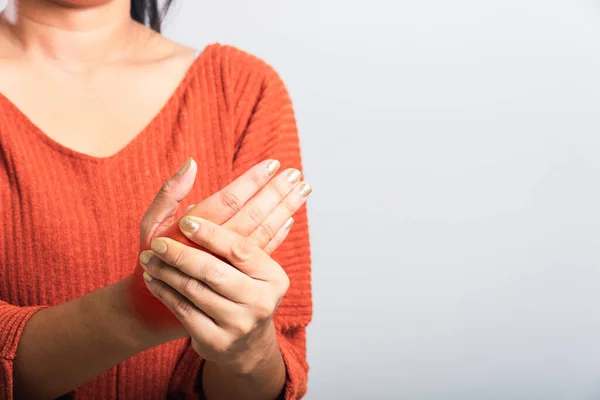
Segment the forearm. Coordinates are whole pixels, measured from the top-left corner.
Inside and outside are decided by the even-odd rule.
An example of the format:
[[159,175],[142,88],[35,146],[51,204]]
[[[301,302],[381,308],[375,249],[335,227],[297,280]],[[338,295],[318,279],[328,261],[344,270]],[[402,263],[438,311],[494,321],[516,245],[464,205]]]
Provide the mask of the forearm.
[[158,338],[140,324],[128,307],[123,295],[127,281],[121,281],[66,303],[40,311],[33,315],[25,327],[18,346],[14,366],[15,370],[14,391],[16,398],[50,399],[58,397],[78,387],[136,353],[159,344]]
[[241,400],[249,399],[258,400],[272,400],[277,398],[283,390],[286,378],[285,365],[278,346],[274,327],[272,326],[266,341],[265,350],[252,361],[248,360],[253,365],[249,368],[245,367],[241,368],[237,366],[221,366],[207,361],[203,367],[202,384],[204,395],[209,400],[226,400],[230,399]]

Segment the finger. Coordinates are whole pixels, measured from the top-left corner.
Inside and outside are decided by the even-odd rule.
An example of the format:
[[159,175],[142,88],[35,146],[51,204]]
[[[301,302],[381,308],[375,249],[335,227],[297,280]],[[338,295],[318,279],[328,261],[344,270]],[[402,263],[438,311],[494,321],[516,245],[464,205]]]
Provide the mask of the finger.
[[190,211],[190,215],[199,217],[210,220],[218,224],[222,224],[238,212],[248,200],[258,192],[273,176],[280,167],[279,161],[275,160],[266,160],[251,168],[224,188],[209,197],[198,204]]
[[[172,223],[180,203],[188,194],[192,188],[197,170],[197,165],[193,159],[189,158],[181,167],[179,171],[165,182],[162,186],[144,215],[140,224],[140,237],[142,241],[146,241],[153,236],[159,227]],[[147,247],[147,243],[142,243],[141,247]]]
[[311,186],[307,182],[303,182],[297,185],[291,193],[273,210],[270,213],[264,221],[258,225],[254,231],[248,237],[253,241],[261,248],[263,248],[272,241],[274,237],[290,218],[306,201],[312,190]]
[[163,237],[152,239],[151,246],[154,255],[167,264],[179,270],[184,274],[203,282],[213,290],[226,298],[237,302],[242,300],[245,289],[250,283],[250,278],[232,266],[220,260],[216,257],[202,250],[191,247],[169,238]]
[[[288,195],[298,183],[301,177],[300,171],[296,169],[288,169],[267,183],[261,191],[259,192],[241,208],[239,212],[234,215],[223,225],[232,230],[245,237],[252,233]],[[265,241],[264,246],[271,239],[277,230],[267,232],[271,234],[269,240]],[[282,222],[282,225],[289,218],[289,214]],[[277,229],[281,227],[277,225]]]
[[269,280],[274,277],[277,272],[274,267],[276,263],[261,249],[252,241],[224,227],[207,220],[191,216],[185,216],[179,221],[179,226],[184,235],[189,239],[203,248],[227,260],[234,266],[242,272],[252,278],[263,280]]
[[186,214],[194,207],[195,207],[196,204],[191,204],[187,206],[184,212],[184,214]]
[[157,279],[152,278],[148,273],[144,272],[144,277],[148,290],[166,306],[179,320],[188,332],[193,333],[195,337],[202,336],[209,338],[213,335],[218,334],[219,328],[211,318],[171,287],[165,283]]
[[292,227],[294,222],[293,218],[289,218],[287,222],[279,230],[272,239],[263,249],[267,254],[271,254],[281,245],[288,235],[290,230]]
[[189,301],[206,314],[215,320],[230,320],[235,314],[236,308],[239,306],[217,293],[205,283],[194,278],[173,267],[162,260],[150,251],[145,251],[140,254],[140,262],[144,270],[153,278],[165,283],[182,295]]

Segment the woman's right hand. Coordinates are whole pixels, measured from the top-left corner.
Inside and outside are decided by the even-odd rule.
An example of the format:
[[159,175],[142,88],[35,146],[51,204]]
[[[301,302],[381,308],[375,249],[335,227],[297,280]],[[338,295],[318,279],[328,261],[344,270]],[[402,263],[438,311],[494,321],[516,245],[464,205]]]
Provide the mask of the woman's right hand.
[[[268,253],[272,253],[285,239],[293,222],[292,215],[303,205],[311,188],[306,182],[300,182],[301,174],[298,169],[288,169],[279,174],[275,175],[280,166],[278,160],[268,160],[258,164],[221,190],[193,206],[189,206],[184,214],[200,217],[224,226],[251,240]],[[140,228],[140,252],[149,249],[152,239],[159,236],[168,237],[198,249],[198,245],[192,242],[180,231],[178,222],[175,218],[180,204],[188,195],[195,180],[197,165],[192,159],[188,159],[177,173],[163,184],[141,221]],[[129,294],[135,310],[143,321],[151,325],[161,325],[166,326],[179,325],[177,318],[155,297],[148,291],[143,279],[143,270],[138,262],[129,290]]]

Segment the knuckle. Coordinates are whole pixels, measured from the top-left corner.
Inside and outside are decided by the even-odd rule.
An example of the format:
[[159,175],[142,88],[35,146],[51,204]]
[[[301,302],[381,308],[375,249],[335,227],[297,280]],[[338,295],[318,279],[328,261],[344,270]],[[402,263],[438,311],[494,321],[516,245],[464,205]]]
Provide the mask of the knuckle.
[[141,220],[139,226],[140,232],[142,232],[142,236],[145,236],[145,233],[149,231],[151,226],[149,219],[151,219],[150,218],[146,213]]
[[246,238],[239,238],[234,240],[231,246],[230,250],[233,257],[239,261],[246,261],[250,258],[252,249],[252,244],[250,240]]
[[165,181],[161,186],[159,191],[157,195],[157,197],[161,197],[171,192],[174,186],[174,181],[170,178]]
[[260,190],[264,183],[264,175],[260,173],[257,170],[250,175],[250,179],[255,187],[256,190]]
[[147,212],[143,217],[141,221],[140,222],[139,228],[142,235],[142,237],[147,237],[152,230],[154,226],[158,224],[159,222],[151,213]]
[[290,215],[294,215],[297,210],[297,208],[292,204],[288,201],[286,201],[282,203],[283,206],[289,214]]
[[201,236],[206,244],[214,244],[217,239],[217,230],[216,226],[205,225],[200,227],[197,234]]
[[231,212],[236,213],[241,209],[242,203],[240,199],[236,195],[229,191],[221,191],[219,196],[219,200],[222,205]]
[[219,286],[223,283],[224,273],[222,269],[217,267],[214,263],[210,262],[206,262],[202,269],[202,273],[203,281],[212,286]]
[[154,295],[159,299],[163,301],[165,300],[166,296],[166,290],[163,284],[159,284],[161,285],[157,285]]
[[290,284],[290,280],[287,274],[283,271],[282,272],[278,278],[277,278],[275,283],[279,293],[282,298],[286,293],[289,288]]
[[180,318],[186,318],[190,316],[193,310],[191,303],[184,299],[179,298],[174,301],[173,306],[173,312]]
[[231,328],[233,332],[236,336],[244,336],[251,332],[254,328],[254,323],[251,318],[240,318],[236,319],[235,323],[231,326]]
[[217,353],[222,354],[228,352],[230,348],[231,348],[233,344],[233,340],[226,338],[228,337],[222,337],[220,338],[215,340],[211,346],[213,350]]
[[257,229],[257,231],[260,237],[267,243],[271,241],[274,238],[275,234],[276,234],[271,226],[265,223],[262,224],[261,223]]
[[287,293],[288,290],[290,286],[291,282],[287,274],[284,273],[283,275],[282,282],[282,286],[283,294]]
[[180,284],[180,288],[181,294],[185,296],[186,298],[191,299],[195,297],[198,297],[204,288],[202,284],[198,281],[188,276],[184,276]]
[[165,265],[161,260],[156,257],[152,257],[152,258],[148,264],[147,263],[147,268],[151,275],[159,279],[163,278],[165,270]]
[[177,268],[180,268],[186,261],[186,254],[185,250],[181,249],[175,253],[173,257],[173,261],[172,265]]
[[210,273],[209,270],[211,268],[210,263],[209,261],[205,259],[198,263],[197,270],[199,279],[200,279],[205,282],[208,282],[208,277]]
[[272,317],[275,309],[275,304],[272,302],[267,300],[263,300],[255,305],[254,310],[255,315],[258,320],[263,321]]
[[263,222],[265,218],[264,212],[257,207],[253,205],[249,205],[247,210],[247,214],[249,218],[253,223],[258,225],[259,224]]
[[286,193],[279,186],[275,184],[272,181],[267,184],[267,190],[268,190],[274,194],[277,198],[280,203],[286,196]]

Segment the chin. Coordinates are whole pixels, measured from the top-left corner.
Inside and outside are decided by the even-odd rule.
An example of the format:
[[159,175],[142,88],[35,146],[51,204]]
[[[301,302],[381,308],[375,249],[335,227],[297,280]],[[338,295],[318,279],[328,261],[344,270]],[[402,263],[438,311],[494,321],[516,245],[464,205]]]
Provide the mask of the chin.
[[64,7],[79,8],[95,7],[99,6],[114,2],[116,0],[54,0],[51,2]]

